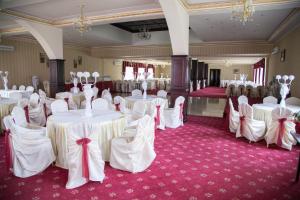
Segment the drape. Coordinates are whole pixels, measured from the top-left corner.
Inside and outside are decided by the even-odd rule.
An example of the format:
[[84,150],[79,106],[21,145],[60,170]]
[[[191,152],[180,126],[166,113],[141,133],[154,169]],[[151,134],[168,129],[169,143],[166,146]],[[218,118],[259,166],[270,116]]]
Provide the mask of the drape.
[[147,64],[149,65],[142,63],[133,62],[127,61],[123,61],[122,68],[122,72],[125,73],[126,69],[126,67],[131,66],[129,67],[133,67],[133,72],[136,73],[138,72],[138,68],[145,68],[145,72],[148,72],[148,68],[153,68],[153,73],[155,73],[155,69],[153,64]]
[[[254,81],[255,83],[265,85],[265,58],[262,59],[258,62],[253,65]],[[260,77],[262,76],[262,79],[260,81]],[[259,73],[262,73],[262,75],[261,74]],[[258,79],[257,77],[258,74]]]

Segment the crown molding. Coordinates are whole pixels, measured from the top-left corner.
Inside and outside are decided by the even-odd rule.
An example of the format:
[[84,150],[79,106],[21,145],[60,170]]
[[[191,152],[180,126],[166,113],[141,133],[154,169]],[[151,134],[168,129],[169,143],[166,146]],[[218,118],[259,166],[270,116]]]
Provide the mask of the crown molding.
[[279,25],[273,32],[270,36],[268,40],[268,41],[272,42],[276,42],[282,38],[283,36],[297,28],[300,24],[300,8],[294,8],[289,14]]

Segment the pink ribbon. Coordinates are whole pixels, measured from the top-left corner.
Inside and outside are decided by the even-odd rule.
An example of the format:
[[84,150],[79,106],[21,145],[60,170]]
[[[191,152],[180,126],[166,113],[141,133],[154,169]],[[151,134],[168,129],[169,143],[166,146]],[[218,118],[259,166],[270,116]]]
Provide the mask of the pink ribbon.
[[179,104],[180,108],[180,119],[183,120],[183,103],[181,103]]
[[158,127],[160,124],[160,105],[157,105],[156,107],[157,113],[155,118],[156,124]]
[[30,123],[29,112],[29,108],[27,104],[24,108],[26,119],[27,123]]
[[245,116],[240,116],[240,134],[243,135],[244,133],[244,128]]
[[10,136],[10,131],[11,130],[8,129],[4,130],[5,138],[5,153],[6,161],[7,169],[9,172],[12,167],[12,159],[11,150],[10,143],[10,139],[9,134]]
[[115,104],[115,107],[116,111],[120,111],[120,103],[116,103],[118,104]]
[[78,140],[75,142],[79,145],[82,145],[82,177],[87,178],[85,179],[89,179],[89,174],[88,157],[88,143],[89,143],[92,141],[88,138],[83,138]]
[[285,131],[285,121],[288,119],[286,118],[280,118],[282,119],[278,119],[279,125],[279,134],[277,140],[277,145],[280,146],[282,145],[282,139],[284,135]]

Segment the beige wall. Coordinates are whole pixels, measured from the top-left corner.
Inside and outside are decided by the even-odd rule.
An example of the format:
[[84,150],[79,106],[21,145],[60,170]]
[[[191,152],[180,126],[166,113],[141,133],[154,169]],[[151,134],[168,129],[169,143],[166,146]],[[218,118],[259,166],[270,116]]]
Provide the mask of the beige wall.
[[288,34],[284,37],[278,42],[276,44],[281,50],[285,49],[286,51],[285,61],[283,62],[280,61],[280,53],[274,54],[276,55],[271,55],[270,60],[269,58],[268,78],[269,82],[275,75],[279,74],[283,75],[284,74],[290,75],[291,74],[295,75],[296,78],[293,83],[291,88],[292,96],[300,97],[300,43],[300,27]]
[[171,79],[171,65],[164,65],[162,66],[160,65],[156,67],[155,70],[155,77],[160,78],[161,76],[161,74],[162,72],[165,79],[167,75],[169,79],[170,77]]
[[[247,80],[249,80],[253,81],[253,74],[252,65],[236,64],[231,65],[229,66],[225,66],[225,64],[209,64],[208,75],[209,78],[210,74],[210,69],[221,69],[221,80],[233,80],[234,78],[233,70],[236,69],[237,69],[240,71],[239,74],[248,74]],[[237,79],[239,79],[239,75],[237,75]]]
[[[39,77],[41,81],[45,80],[49,80],[49,69],[46,63],[40,63],[40,59],[39,57],[41,52],[44,53],[43,49],[37,42],[29,40],[8,40],[6,39],[1,42],[2,45],[11,45],[15,47],[15,50],[11,52],[0,51],[0,70],[10,72],[8,77],[10,86],[14,84],[19,85],[21,84],[30,85],[32,84],[31,78],[34,74]],[[90,71],[95,70],[103,74],[103,66],[102,59],[97,58],[89,56],[89,50],[82,48],[72,47],[68,46],[64,46],[65,70],[65,79],[67,80],[70,78],[69,73],[71,71],[79,71],[86,70]],[[73,64],[73,59],[78,58],[78,56],[82,56],[82,65],[78,65],[77,69],[74,69]],[[0,85],[2,86],[2,82]]]
[[105,75],[110,76],[112,80],[121,80],[122,78],[122,62],[121,60],[113,59],[103,59],[103,75]]

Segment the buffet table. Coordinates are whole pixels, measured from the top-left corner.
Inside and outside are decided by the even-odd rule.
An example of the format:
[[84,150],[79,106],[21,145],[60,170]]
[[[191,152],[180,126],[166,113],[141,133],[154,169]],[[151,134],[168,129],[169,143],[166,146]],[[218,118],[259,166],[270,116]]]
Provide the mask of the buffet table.
[[[252,105],[253,109],[253,114],[254,119],[258,120],[265,121],[267,127],[269,127],[272,121],[272,110],[280,106],[279,104],[266,103],[264,104],[254,104]],[[293,113],[296,113],[300,111],[300,106],[287,105],[286,108],[290,109]]]
[[105,161],[109,161],[110,156],[111,140],[122,135],[126,125],[126,119],[122,113],[114,111],[93,111],[93,117],[85,117],[84,112],[86,111],[82,109],[83,110],[72,110],[56,114],[49,117],[47,123],[47,135],[51,140],[54,152],[56,156],[56,166],[68,169],[67,160],[67,134],[71,134],[67,132],[69,126],[72,126],[72,124],[81,123],[87,123],[98,131],[95,135],[97,136],[96,140],[98,140],[102,153],[102,159]]

